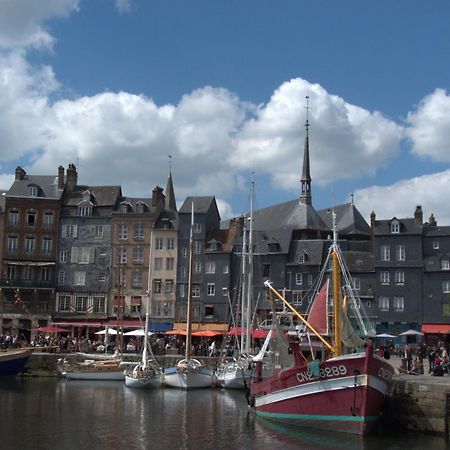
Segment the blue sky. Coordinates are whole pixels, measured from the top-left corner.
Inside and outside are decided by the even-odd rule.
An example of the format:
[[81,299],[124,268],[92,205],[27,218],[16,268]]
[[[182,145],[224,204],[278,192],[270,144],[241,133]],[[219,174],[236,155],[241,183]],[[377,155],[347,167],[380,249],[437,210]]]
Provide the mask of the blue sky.
[[314,206],[321,208],[349,201],[352,192],[357,206],[366,217],[374,209],[379,218],[411,216],[417,204],[422,204],[426,218],[433,212],[440,224],[450,224],[450,211],[445,201],[450,187],[450,20],[449,1],[331,1],[139,0],[1,0],[0,11],[0,188],[9,188],[15,166],[21,163],[29,173],[56,174],[59,164],[79,163],[79,181],[88,184],[121,184],[126,196],[148,196],[156,183],[165,187],[170,153],[177,199],[181,203],[187,195],[216,195],[223,218],[248,210],[248,191],[251,170],[256,174],[256,206],[261,207],[298,197],[303,147],[306,95],[310,96],[310,143]]

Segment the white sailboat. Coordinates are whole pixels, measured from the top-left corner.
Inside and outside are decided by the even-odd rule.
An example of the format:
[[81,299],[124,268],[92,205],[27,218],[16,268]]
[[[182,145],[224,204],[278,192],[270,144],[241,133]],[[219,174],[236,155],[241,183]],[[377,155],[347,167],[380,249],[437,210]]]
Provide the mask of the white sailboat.
[[164,374],[164,382],[166,386],[182,389],[186,389],[207,388],[212,386],[213,382],[213,372],[200,361],[191,357],[191,352],[192,294],[192,277],[193,243],[194,213],[194,205],[192,202],[191,221],[189,247],[189,262],[188,285],[187,308],[186,341],[186,349],[185,358],[179,361],[176,366],[165,369]]
[[242,262],[241,308],[241,334],[240,345],[238,349],[238,357],[233,361],[220,364],[216,372],[216,378],[219,385],[225,388],[234,389],[247,389],[252,375],[252,358],[250,354],[251,340],[251,325],[252,319],[251,314],[252,308],[253,286],[253,208],[254,180],[252,179],[250,200],[249,237],[249,242],[247,247],[247,237],[245,219],[243,229]]

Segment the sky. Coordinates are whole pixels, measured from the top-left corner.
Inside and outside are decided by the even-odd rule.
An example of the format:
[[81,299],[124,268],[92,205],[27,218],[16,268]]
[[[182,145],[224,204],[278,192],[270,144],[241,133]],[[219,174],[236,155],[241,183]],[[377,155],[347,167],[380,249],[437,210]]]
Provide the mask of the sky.
[[305,133],[306,100],[309,96],[309,131],[313,206],[319,209],[353,201],[367,220],[372,210],[378,219],[412,217],[417,204],[423,207],[425,221],[433,213],[439,225],[450,225],[450,19],[450,2],[444,0],[429,2],[410,0],[366,2],[358,0],[189,0],[0,0],[0,189],[9,189],[18,164],[30,174],[56,174],[59,165],[77,164],[80,185],[121,185],[124,196],[149,197],[154,186],[165,186],[171,169],[178,205],[188,196],[215,195],[222,219],[248,212],[252,172],[255,180],[255,208],[261,208],[299,197]]

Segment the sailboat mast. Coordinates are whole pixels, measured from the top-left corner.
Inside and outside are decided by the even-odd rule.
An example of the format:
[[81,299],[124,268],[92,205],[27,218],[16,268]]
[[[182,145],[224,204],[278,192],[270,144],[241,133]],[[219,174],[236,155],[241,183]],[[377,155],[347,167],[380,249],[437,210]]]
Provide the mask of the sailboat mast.
[[340,356],[342,353],[341,328],[340,317],[341,302],[340,269],[337,251],[338,251],[338,240],[336,224],[336,215],[334,211],[332,212],[333,224],[333,249],[332,253],[333,269],[333,294],[334,316],[334,352],[335,356]]
[[250,353],[251,336],[252,320],[251,316],[252,310],[253,286],[253,207],[254,185],[254,177],[252,172],[250,203],[249,233],[249,239],[247,256],[248,258],[248,283],[247,287],[248,293],[247,297],[246,324],[246,344],[245,353],[248,354]]
[[193,253],[193,240],[194,218],[194,202],[192,202],[191,211],[191,223],[190,227],[189,250],[188,275],[188,282],[187,305],[187,313],[186,336],[186,346],[185,357],[187,360],[190,359],[191,353],[191,344],[192,308],[192,275]]
[[247,263],[246,259],[247,245],[247,237],[246,218],[244,215],[243,228],[242,256],[242,270],[241,277],[242,275],[241,294],[241,348],[243,352],[246,351],[247,346],[246,339],[246,314],[247,304],[246,300],[247,292]]
[[151,229],[150,235],[149,258],[148,279],[147,286],[146,311],[144,333],[144,345],[142,359],[142,364],[145,369],[147,367],[148,353],[148,339],[149,317],[151,309],[152,289],[152,259],[153,237],[153,230]]

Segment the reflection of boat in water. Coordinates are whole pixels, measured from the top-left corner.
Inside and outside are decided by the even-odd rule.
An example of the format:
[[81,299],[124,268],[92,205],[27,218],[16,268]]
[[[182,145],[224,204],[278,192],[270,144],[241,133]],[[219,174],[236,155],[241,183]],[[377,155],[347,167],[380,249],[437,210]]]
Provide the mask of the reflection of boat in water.
[[24,349],[16,349],[12,350],[0,351],[0,376],[14,376],[21,372],[25,366],[28,360],[32,354],[32,350]]
[[[266,379],[262,375],[262,363],[257,361],[255,377],[252,381],[250,401],[256,413],[266,418],[358,434],[364,434],[371,430],[378,420],[393,372],[392,366],[373,353],[373,345],[365,340],[374,334],[374,327],[363,313],[361,302],[352,289],[353,284],[337,241],[337,232],[334,237],[320,277],[325,277],[332,260],[332,272],[333,298],[326,296],[328,279],[314,298],[307,320],[267,281],[270,299],[274,295],[302,321],[305,328],[289,338],[279,329],[270,346],[279,359],[274,374]],[[310,342],[320,342],[322,347],[319,353]],[[331,340],[327,334],[328,329],[332,329]]]

